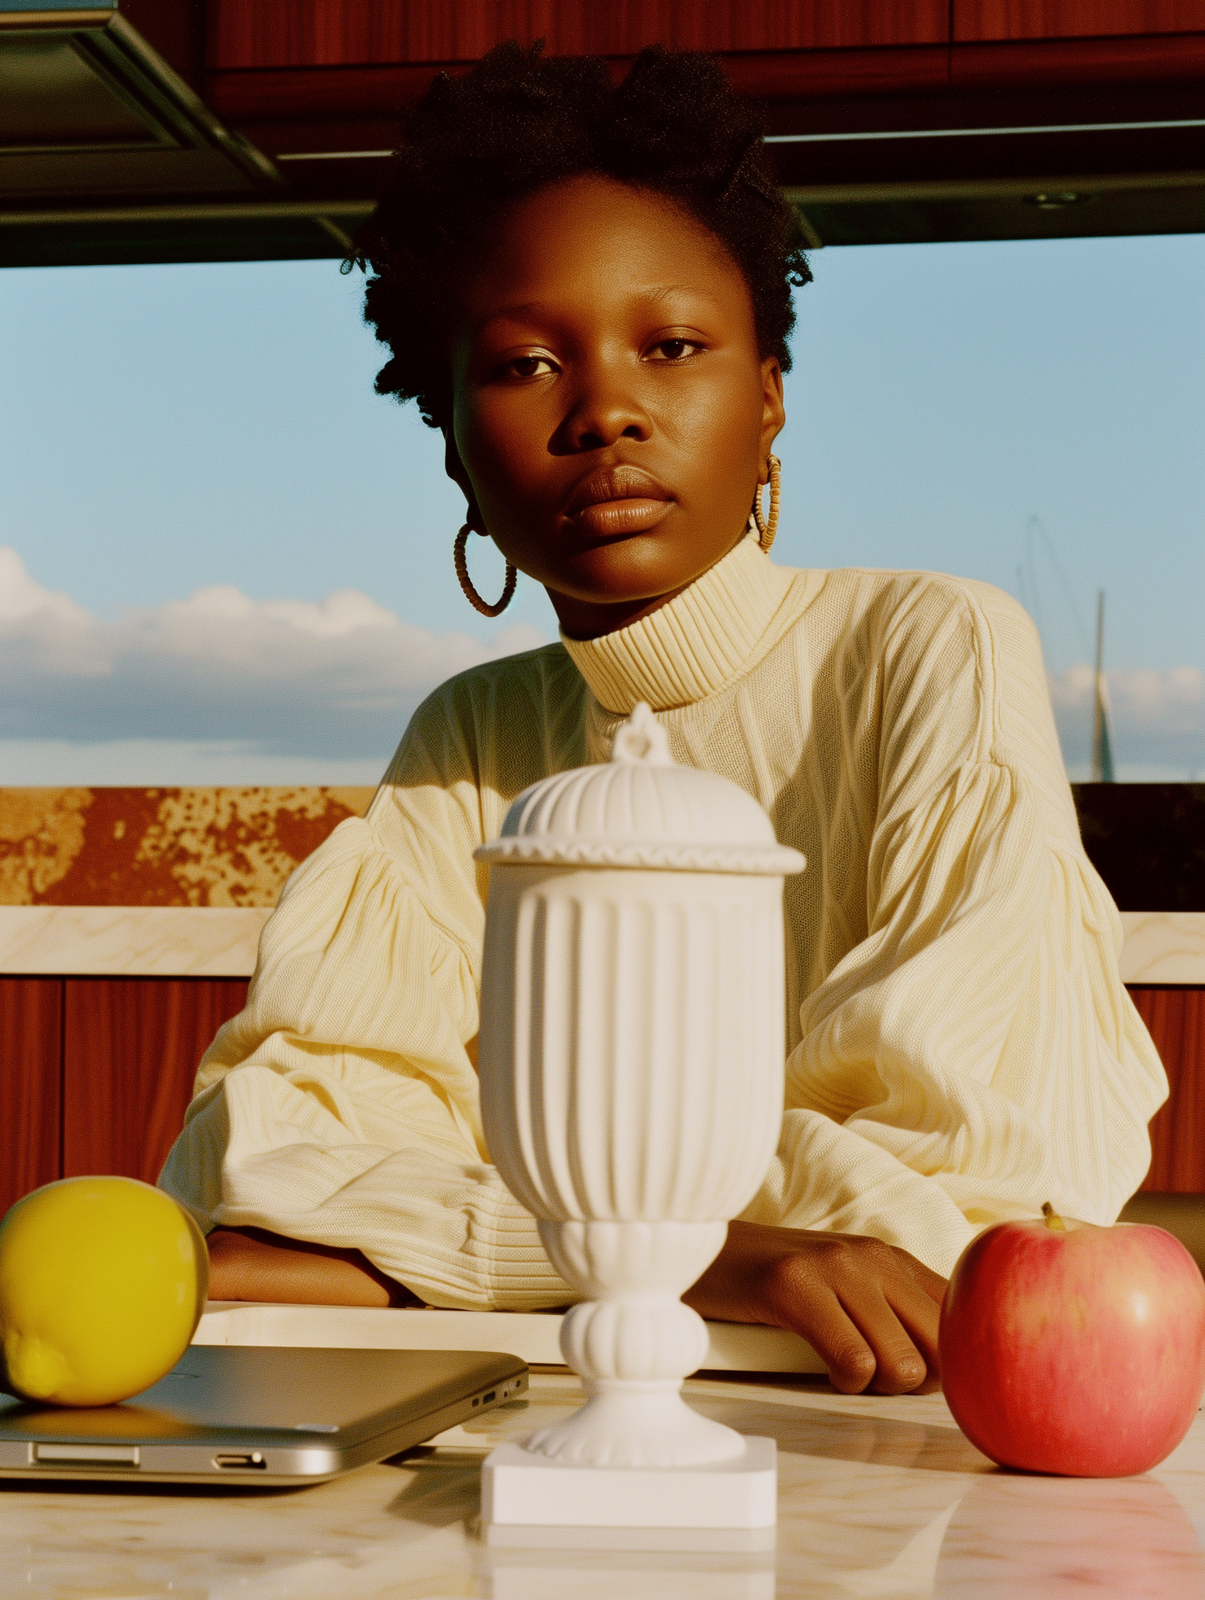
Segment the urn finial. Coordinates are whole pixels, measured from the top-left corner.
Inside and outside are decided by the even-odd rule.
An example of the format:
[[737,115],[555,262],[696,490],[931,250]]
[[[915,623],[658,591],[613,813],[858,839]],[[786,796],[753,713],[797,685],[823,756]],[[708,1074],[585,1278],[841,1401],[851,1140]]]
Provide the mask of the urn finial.
[[611,761],[548,775],[518,795],[508,811],[499,837],[476,848],[474,859],[494,865],[618,868],[781,876],[801,871],[806,863],[798,850],[778,844],[771,820],[757,800],[734,783],[712,772],[677,763],[670,752],[667,731],[643,701],[614,733]]
[[639,762],[648,765],[670,766],[675,764],[669,747],[667,734],[646,702],[641,701],[635,707],[629,718],[618,728],[614,737],[611,761],[616,762]]

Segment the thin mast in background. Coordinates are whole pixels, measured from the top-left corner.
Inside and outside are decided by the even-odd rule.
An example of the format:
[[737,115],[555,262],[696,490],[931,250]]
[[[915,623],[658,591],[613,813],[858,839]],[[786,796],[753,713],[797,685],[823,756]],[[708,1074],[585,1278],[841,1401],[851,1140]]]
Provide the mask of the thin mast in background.
[[1103,664],[1105,593],[1103,589],[1098,592],[1098,603],[1094,689],[1094,718],[1092,772],[1093,782],[1115,782]]

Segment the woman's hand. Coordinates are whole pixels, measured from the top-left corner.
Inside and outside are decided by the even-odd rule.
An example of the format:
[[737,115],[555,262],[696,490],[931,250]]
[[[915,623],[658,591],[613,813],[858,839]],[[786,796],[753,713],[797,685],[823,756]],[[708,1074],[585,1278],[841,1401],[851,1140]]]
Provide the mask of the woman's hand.
[[360,1251],[296,1241],[258,1228],[214,1229],[207,1238],[210,1266],[209,1299],[388,1307],[422,1304],[411,1292],[376,1268]]
[[795,1332],[808,1341],[824,1361],[834,1387],[845,1393],[931,1392],[940,1386],[937,1340],[939,1312],[946,1281],[905,1251],[868,1237],[801,1230],[733,1221],[721,1253],[683,1299],[705,1318],[775,1325]]

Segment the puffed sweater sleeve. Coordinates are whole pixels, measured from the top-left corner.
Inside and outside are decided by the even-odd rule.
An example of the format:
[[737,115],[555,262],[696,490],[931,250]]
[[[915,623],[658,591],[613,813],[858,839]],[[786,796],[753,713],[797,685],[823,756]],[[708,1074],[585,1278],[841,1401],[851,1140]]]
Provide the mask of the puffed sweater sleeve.
[[876,617],[839,647],[835,678],[846,685],[846,744],[874,750],[864,821],[868,853],[865,935],[839,955],[801,1006],[801,1035],[787,1062],[787,1106],[778,1156],[747,1218],[871,1235],[906,1248],[945,1276],[976,1231],[998,1220],[1038,1214],[1045,1200],[1067,1215],[1109,1224],[1150,1164],[1147,1122],[1167,1093],[1162,1065],[1119,977],[1120,919],[1111,898],[1084,854],[1055,733],[1036,632],[1020,606],[990,587],[908,574],[887,591]]
[[199,1068],[196,1096],[159,1182],[192,1210],[202,1227],[255,1225],[299,1240],[360,1248],[376,1265],[432,1305],[473,1309],[529,1309],[563,1304],[574,1296],[548,1263],[532,1217],[518,1205],[489,1163],[481,1126],[474,1066],[485,886],[471,857],[486,824],[474,760],[438,701],[419,710],[366,819],[347,819],[293,875],[263,933],[246,1009],[221,1029]]

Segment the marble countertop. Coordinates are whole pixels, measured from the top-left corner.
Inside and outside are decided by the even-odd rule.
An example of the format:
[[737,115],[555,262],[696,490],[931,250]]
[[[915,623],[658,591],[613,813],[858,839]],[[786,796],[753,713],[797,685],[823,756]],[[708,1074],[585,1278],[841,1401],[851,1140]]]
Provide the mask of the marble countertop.
[[[233,977],[249,976],[254,970],[259,936],[272,911],[262,907],[0,906],[0,974]],[[1121,976],[1126,983],[1205,985],[1205,912],[1122,912],[1124,943],[1120,959]]]
[[1205,1418],[1155,1473],[1129,1480],[1069,1480],[1002,1473],[957,1431],[942,1397],[843,1397],[815,1378],[691,1380],[687,1392],[699,1409],[744,1431],[774,1436],[779,1446],[780,1517],[776,1555],[745,1556],[487,1549],[476,1536],[480,1460],[493,1443],[521,1436],[580,1401],[573,1376],[536,1373],[530,1399],[443,1434],[433,1446],[331,1483],[294,1491],[66,1486],[0,1482],[0,1597],[30,1600],[422,1600],[487,1597],[497,1600],[829,1600],[879,1596],[899,1600],[1068,1600],[1088,1593],[1098,1600],[1200,1600],[1205,1591]]
[[0,973],[158,977],[248,977],[254,970],[260,934],[272,910],[264,908],[218,907],[0,906]]

